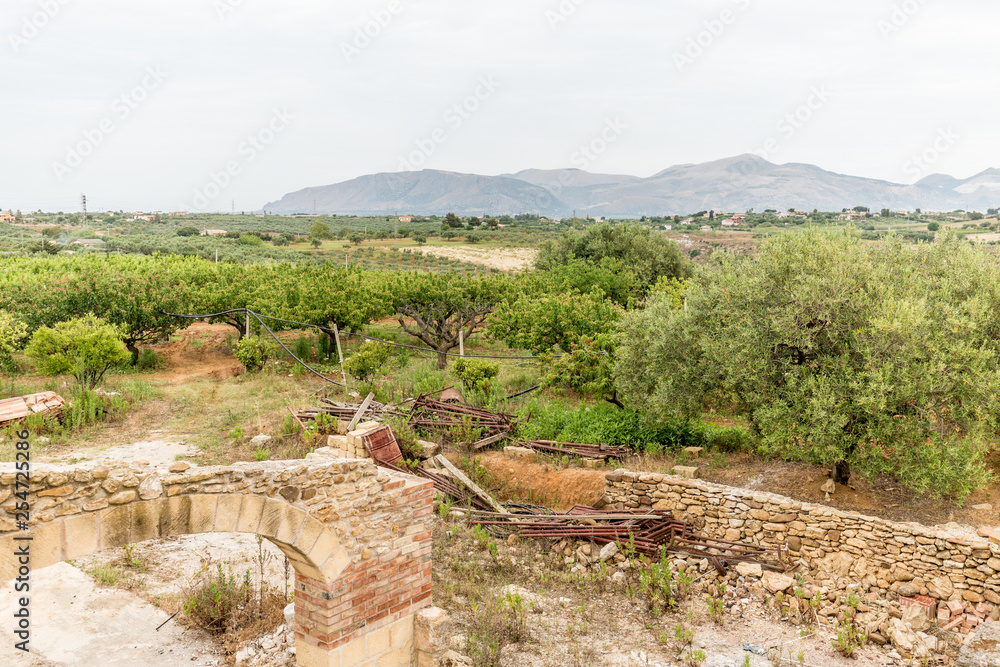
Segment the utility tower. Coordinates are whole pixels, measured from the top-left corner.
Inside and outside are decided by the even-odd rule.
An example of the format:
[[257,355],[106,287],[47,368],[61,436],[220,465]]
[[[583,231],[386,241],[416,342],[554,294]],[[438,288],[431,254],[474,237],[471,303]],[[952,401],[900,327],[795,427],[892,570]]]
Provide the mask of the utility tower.
[[81,202],[83,214],[83,226],[86,227],[87,221],[87,199],[85,194],[81,194]]

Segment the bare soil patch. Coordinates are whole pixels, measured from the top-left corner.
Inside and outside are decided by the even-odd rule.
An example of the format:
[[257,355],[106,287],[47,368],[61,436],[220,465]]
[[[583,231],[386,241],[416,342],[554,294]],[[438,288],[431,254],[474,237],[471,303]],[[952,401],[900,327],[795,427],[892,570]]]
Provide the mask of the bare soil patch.
[[503,271],[515,271],[530,268],[537,254],[537,250],[530,248],[498,248],[467,246],[446,247],[434,246],[426,246],[420,249],[425,253],[499,269]]

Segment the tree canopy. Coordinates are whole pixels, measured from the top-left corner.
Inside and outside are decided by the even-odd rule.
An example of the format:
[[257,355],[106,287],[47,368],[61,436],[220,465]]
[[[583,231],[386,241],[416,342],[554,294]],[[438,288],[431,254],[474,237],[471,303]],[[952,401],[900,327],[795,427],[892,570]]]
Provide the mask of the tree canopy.
[[556,239],[547,240],[541,246],[535,262],[536,269],[550,270],[578,259],[594,264],[599,264],[606,258],[613,259],[634,273],[645,292],[662,277],[684,279],[693,275],[693,267],[674,241],[640,226],[603,224],[589,227],[582,231],[569,230]]
[[828,465],[851,464],[867,475],[892,474],[914,490],[964,497],[991,477],[983,459],[1000,432],[1000,408],[994,399],[1000,389],[1000,267],[988,253],[952,237],[940,243],[907,247],[897,240],[865,245],[851,232],[807,231],[770,238],[750,257],[722,256],[714,268],[700,273],[686,285],[687,311],[667,294],[654,297],[646,310],[625,315],[615,370],[616,383],[628,402],[660,418],[693,417],[711,405],[729,408],[748,421],[764,454]]

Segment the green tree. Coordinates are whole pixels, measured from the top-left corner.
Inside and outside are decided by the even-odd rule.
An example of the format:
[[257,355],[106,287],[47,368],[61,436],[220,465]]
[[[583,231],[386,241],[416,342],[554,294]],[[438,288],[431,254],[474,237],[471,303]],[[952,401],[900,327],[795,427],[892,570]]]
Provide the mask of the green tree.
[[324,223],[318,220],[310,227],[309,236],[312,238],[323,240],[331,240],[335,237],[329,227]]
[[44,237],[51,239],[55,239],[62,235],[63,231],[61,227],[56,226],[52,227],[47,227],[42,230],[41,233]]
[[360,233],[355,232],[349,236],[349,241],[353,244],[357,246],[363,242],[364,238]]
[[625,316],[615,370],[616,383],[627,402],[662,420],[697,416],[705,406],[729,409],[749,422],[761,453],[833,466],[842,480],[848,478],[852,465],[866,475],[893,474],[912,489],[962,497],[992,478],[983,460],[1000,432],[1000,411],[995,400],[1000,384],[1000,268],[986,252],[951,236],[941,243],[906,247],[897,239],[865,245],[851,232],[824,232],[815,229],[769,238],[752,257],[722,256],[715,270],[700,273],[686,286],[687,312],[666,296],[654,298],[646,310]]
[[491,276],[480,278],[464,278],[447,274],[409,273],[400,276],[394,294],[393,303],[398,322],[405,332],[417,338],[435,350],[438,354],[437,367],[442,370],[448,365],[447,353],[459,346],[459,333],[462,332],[466,340],[484,325],[488,316],[504,297],[509,285],[509,279],[505,276]]
[[310,240],[310,244],[312,245],[314,249],[318,249],[321,245],[322,243],[320,239],[311,236]]
[[376,341],[366,341],[344,364],[344,368],[347,373],[370,389],[375,380],[389,361],[393,349],[391,345]]
[[83,317],[61,322],[52,327],[42,327],[34,333],[26,349],[26,354],[35,364],[39,372],[44,375],[72,374],[81,385],[87,388],[93,388],[101,381],[108,370],[129,361],[129,353],[122,341],[119,329],[94,315],[90,314]]
[[941,228],[940,224],[936,222],[930,222],[927,226],[928,230],[932,232],[936,232],[940,230]]
[[191,226],[185,226],[180,228],[176,231],[177,236],[185,237],[198,236],[200,232],[197,227]]
[[582,232],[568,231],[555,240],[548,240],[541,245],[535,264],[537,269],[548,270],[576,259],[598,264],[606,257],[614,259],[634,273],[645,291],[663,277],[685,279],[693,274],[692,264],[683,254],[675,242],[646,228],[637,226],[603,224],[589,227]]
[[16,315],[5,310],[0,310],[0,370],[10,370],[14,365],[13,354],[21,348],[28,336],[27,324]]
[[462,218],[451,212],[450,212],[445,216],[444,224],[449,228],[455,229],[463,227]]
[[421,233],[414,233],[411,239],[419,245],[423,245],[427,242],[427,238],[425,234]]

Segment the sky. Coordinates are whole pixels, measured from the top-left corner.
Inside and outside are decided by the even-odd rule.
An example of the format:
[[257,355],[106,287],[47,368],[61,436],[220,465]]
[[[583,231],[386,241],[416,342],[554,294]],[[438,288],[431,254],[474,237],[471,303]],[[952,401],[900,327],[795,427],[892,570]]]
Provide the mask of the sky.
[[80,194],[87,194],[88,210],[251,211],[300,188],[336,183],[370,173],[427,168],[492,175],[532,168],[582,168],[595,172],[649,176],[670,166],[755,153],[775,163],[806,162],[840,173],[911,183],[934,172],[963,178],[999,166],[1000,51],[995,36],[1000,3],[984,0],[668,0],[507,0],[492,3],[433,0],[3,0],[0,15],[0,209],[80,211]]

